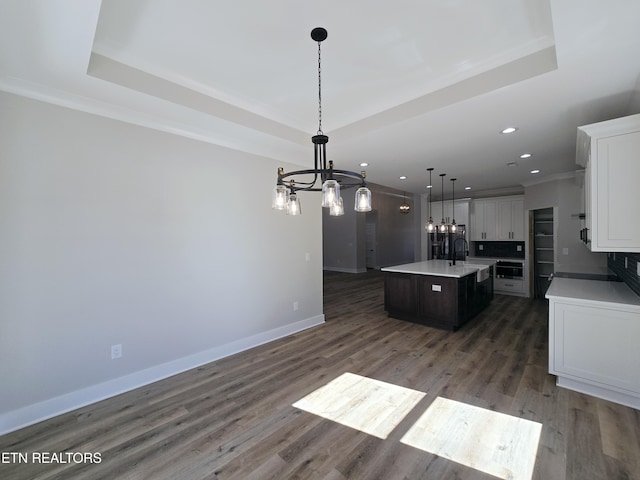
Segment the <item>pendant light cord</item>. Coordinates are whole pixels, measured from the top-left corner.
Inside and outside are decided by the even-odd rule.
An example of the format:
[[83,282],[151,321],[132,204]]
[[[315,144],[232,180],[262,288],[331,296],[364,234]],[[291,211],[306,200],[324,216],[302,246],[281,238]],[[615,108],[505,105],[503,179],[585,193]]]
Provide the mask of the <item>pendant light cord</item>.
[[444,222],[444,178],[445,174],[441,174],[441,180],[442,186],[441,184],[442,197],[441,201],[442,205],[442,219]]
[[322,102],[321,91],[321,43],[319,40],[318,45],[318,118],[319,122],[317,135],[323,135],[322,126],[322,105],[321,100]]

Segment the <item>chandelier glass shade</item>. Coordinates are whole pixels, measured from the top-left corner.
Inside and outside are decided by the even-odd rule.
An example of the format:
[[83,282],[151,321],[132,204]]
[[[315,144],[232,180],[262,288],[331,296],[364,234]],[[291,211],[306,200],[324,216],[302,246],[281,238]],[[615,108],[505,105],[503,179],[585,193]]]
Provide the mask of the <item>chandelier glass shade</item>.
[[[371,191],[367,188],[365,171],[358,173],[350,171],[335,169],[332,161],[327,161],[326,145],[329,139],[322,131],[321,61],[321,42],[327,38],[327,31],[320,27],[312,29],[311,38],[318,43],[318,131],[311,139],[314,146],[314,168],[310,169],[285,172],[283,168],[278,168],[276,185],[273,191],[272,200],[272,208],[278,210],[284,210],[290,215],[299,215],[301,211],[297,191],[322,191],[322,207],[329,208],[330,216],[339,216],[344,214],[344,208],[341,194],[342,190],[356,187],[354,210],[358,212],[366,212],[371,211]],[[296,204],[290,207],[291,202]]]
[[329,207],[330,209],[330,216],[339,216],[344,215],[344,210],[343,201],[342,197],[339,197],[337,202],[333,205]]

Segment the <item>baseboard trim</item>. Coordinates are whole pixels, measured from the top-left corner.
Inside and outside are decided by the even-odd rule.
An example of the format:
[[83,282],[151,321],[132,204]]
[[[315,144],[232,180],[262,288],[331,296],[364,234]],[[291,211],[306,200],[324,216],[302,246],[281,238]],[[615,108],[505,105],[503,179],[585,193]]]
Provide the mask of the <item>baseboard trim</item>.
[[217,360],[324,323],[324,315],[322,314],[301,321],[244,338],[214,348],[130,374],[53,398],[17,409],[0,415],[0,435],[5,434],[100,401],[135,389]]
[[353,268],[333,267],[329,267],[325,266],[324,265],[323,270],[336,272],[347,273],[363,273],[367,272],[367,268]]
[[558,386],[596,397],[613,402],[639,410],[640,410],[640,397],[606,388],[600,387],[595,385],[565,377],[558,376],[556,382]]

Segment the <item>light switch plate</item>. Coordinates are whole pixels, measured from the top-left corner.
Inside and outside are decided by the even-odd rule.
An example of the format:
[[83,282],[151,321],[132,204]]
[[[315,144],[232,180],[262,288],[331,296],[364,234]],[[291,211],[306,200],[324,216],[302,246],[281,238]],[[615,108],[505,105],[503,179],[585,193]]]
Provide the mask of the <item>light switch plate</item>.
[[479,250],[482,251],[484,250],[484,245],[482,244],[479,245]]
[[567,247],[563,247],[562,252],[563,255],[568,255],[569,253],[569,249]]

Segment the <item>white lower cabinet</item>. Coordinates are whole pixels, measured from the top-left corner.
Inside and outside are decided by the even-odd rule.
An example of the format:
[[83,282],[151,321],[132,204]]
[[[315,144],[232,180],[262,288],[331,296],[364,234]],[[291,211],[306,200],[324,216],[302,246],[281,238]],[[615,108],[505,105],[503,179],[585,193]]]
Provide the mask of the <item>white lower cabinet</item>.
[[549,299],[549,372],[558,376],[557,385],[640,409],[640,315],[635,311],[628,311],[622,308],[588,306],[576,301],[560,301]]
[[505,293],[524,294],[524,281],[521,279],[514,279],[496,278],[494,281],[494,293]]

